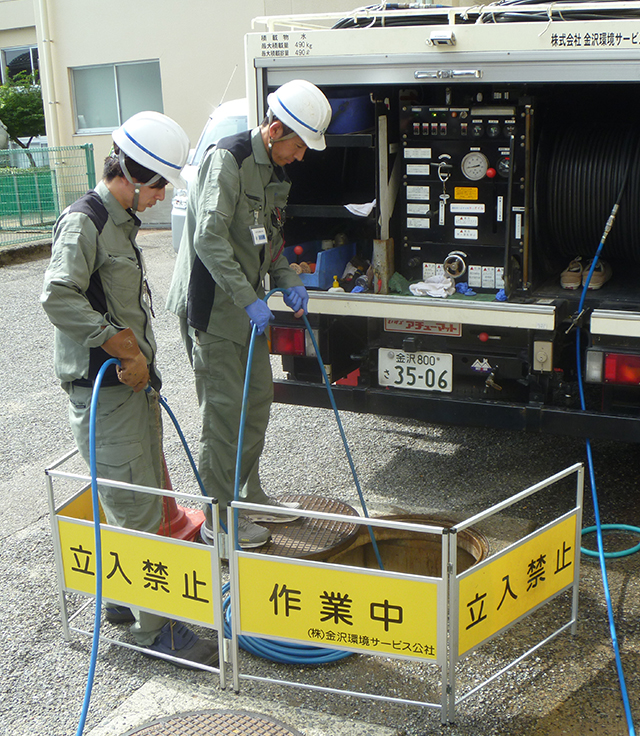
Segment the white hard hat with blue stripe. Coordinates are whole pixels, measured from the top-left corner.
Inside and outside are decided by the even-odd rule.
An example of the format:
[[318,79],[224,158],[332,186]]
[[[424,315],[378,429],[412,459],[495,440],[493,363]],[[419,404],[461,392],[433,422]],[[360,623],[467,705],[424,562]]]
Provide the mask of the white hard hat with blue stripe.
[[186,184],[181,176],[182,169],[186,163],[189,151],[189,138],[180,125],[166,115],[153,111],[144,111],[134,115],[112,133],[113,140],[123,153],[142,166],[158,174],[148,182],[139,182],[143,185],[151,185],[162,176],[177,188],[186,188]]
[[309,148],[316,150],[324,150],[326,146],[324,135],[331,120],[332,111],[330,104],[322,91],[311,83],[305,80],[293,80],[284,84],[266,98],[269,108],[275,117],[297,134]]

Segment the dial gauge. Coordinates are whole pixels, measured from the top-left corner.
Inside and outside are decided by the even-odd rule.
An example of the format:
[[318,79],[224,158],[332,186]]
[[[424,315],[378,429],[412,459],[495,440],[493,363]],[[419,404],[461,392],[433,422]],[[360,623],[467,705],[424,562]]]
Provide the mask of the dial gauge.
[[461,162],[461,166],[462,172],[466,178],[473,181],[477,181],[483,178],[486,174],[489,164],[487,157],[483,154],[479,152],[474,151],[465,155]]
[[504,155],[498,162],[497,167],[497,171],[499,175],[505,178],[508,178],[510,173],[510,158]]

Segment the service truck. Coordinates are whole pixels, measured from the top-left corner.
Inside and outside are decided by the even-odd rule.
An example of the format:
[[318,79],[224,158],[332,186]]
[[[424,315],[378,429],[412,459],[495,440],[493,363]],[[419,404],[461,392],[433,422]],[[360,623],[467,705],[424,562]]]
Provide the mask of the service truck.
[[[302,77],[318,85],[331,101],[334,114],[324,152],[308,151],[303,162],[288,167],[292,185],[285,223],[286,250],[293,265],[313,262],[302,276],[310,288],[309,317],[339,408],[447,424],[640,441],[640,2],[617,2],[533,4],[521,1],[474,7],[372,6],[349,14],[259,18],[245,40],[249,120],[256,125],[265,114],[267,94],[288,80]],[[282,354],[285,377],[275,382],[276,401],[313,406],[330,405],[310,338],[276,293],[268,302],[277,316],[271,331],[272,352]],[[592,288],[582,294],[582,283],[609,222]],[[443,283],[456,287],[448,296],[429,295]],[[343,291],[332,290],[335,275]],[[564,288],[568,273],[575,288]],[[609,217],[619,197],[616,218]]]

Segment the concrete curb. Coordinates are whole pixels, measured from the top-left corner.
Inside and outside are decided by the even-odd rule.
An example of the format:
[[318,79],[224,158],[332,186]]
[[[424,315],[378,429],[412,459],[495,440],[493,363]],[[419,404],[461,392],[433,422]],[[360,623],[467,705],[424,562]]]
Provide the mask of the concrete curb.
[[51,253],[51,238],[46,239],[46,240],[12,246],[0,246],[0,267],[45,258],[49,258]]
[[[50,236],[42,240],[14,245],[0,246],[0,267],[22,262],[25,262],[50,257],[52,241]],[[142,231],[159,230],[170,230],[170,225],[154,223],[147,224],[143,223],[141,227]]]

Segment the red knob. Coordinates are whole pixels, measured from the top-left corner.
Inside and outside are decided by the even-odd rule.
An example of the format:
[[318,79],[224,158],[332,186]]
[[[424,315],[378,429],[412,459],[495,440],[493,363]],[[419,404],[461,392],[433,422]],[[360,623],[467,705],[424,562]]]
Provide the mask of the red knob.
[[497,172],[496,171],[494,168],[488,168],[486,172],[486,176],[489,178],[493,178],[495,177]]
[[294,253],[299,256],[300,255],[302,254],[304,250],[303,246],[299,245],[298,245],[294,247]]
[[478,339],[483,342],[487,342],[489,338],[489,335],[485,332],[483,332],[478,334]]

